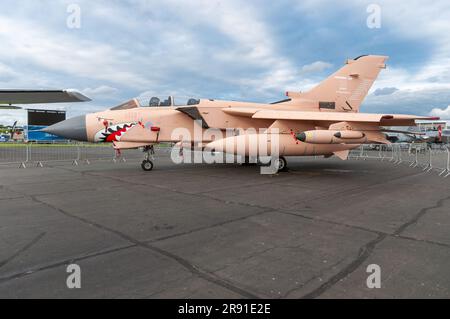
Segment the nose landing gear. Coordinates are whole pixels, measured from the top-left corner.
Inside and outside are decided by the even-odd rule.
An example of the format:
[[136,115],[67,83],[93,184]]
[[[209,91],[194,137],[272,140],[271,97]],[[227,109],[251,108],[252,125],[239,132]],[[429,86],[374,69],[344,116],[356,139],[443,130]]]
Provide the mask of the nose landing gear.
[[150,160],[144,160],[141,165],[142,169],[145,171],[150,171],[152,170],[154,165],[152,161]]
[[155,153],[153,145],[152,146],[148,146],[144,147],[144,151],[145,155],[144,159],[141,165],[141,168],[145,171],[150,171],[153,169],[154,165],[151,159],[155,160],[153,156]]

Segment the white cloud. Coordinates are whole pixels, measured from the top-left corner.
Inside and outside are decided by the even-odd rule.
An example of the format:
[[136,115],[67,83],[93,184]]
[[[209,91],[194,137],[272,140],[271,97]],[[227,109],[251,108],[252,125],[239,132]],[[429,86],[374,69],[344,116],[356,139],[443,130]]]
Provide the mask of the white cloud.
[[[56,73],[62,78],[77,77],[81,83],[83,79],[90,79],[89,88],[96,88],[106,82],[115,87],[126,87],[138,90],[167,91],[194,91],[200,95],[211,94],[202,92],[206,88],[202,82],[208,81],[209,86],[220,88],[215,90],[216,97],[231,95],[241,99],[243,95],[259,99],[280,94],[286,90],[298,90],[312,85],[308,78],[300,78],[298,61],[292,61],[281,52],[279,42],[271,24],[266,19],[266,7],[239,1],[212,1],[206,0],[184,2],[172,0],[139,0],[125,3],[100,1],[96,3],[80,0],[82,11],[82,32],[56,32],[55,21],[61,22],[54,10],[49,10],[47,19],[18,19],[0,15],[0,40],[9,50],[0,52],[0,61],[9,59],[13,53],[15,60],[33,64],[33,69],[45,70],[44,79]],[[107,42],[103,37],[107,32],[107,28],[116,28],[122,35]],[[319,61],[314,67],[322,68],[326,65]],[[22,5],[22,12],[34,5]],[[95,26],[91,33],[81,33]],[[22,79],[28,73],[22,69]],[[54,85],[59,86],[58,82],[49,82]],[[224,91],[231,88],[237,92]],[[67,2],[60,0],[59,5]],[[34,78],[37,72],[31,72]],[[98,20],[95,25],[92,20]]]
[[[201,74],[205,74],[213,79],[225,82],[243,88],[251,88],[254,93],[266,95],[268,90],[282,92],[290,85],[299,86],[296,63],[293,63],[279,52],[276,37],[273,33],[271,28],[260,14],[261,10],[253,4],[240,1],[223,1],[219,2],[206,0],[200,1],[178,1],[170,0],[162,2],[166,10],[172,13],[184,28],[169,26],[164,32],[169,35],[168,40],[174,42],[173,47],[178,51],[188,52],[190,60],[183,63],[182,67],[192,69]],[[202,45],[197,36],[189,30],[198,26],[210,30],[215,30],[233,44],[229,47],[224,48],[216,47],[214,51],[210,51],[207,44]],[[239,65],[245,69],[258,68],[260,72],[258,78],[253,74],[230,74],[230,69],[239,71]],[[141,7],[144,12],[154,13],[155,1],[140,0]],[[203,48],[207,54],[203,53]]]
[[105,85],[102,85],[95,88],[86,88],[81,90],[81,94],[82,93],[92,99],[110,99],[114,97],[119,93],[119,89]]
[[121,50],[104,43],[77,39],[54,32],[34,23],[12,19],[0,15],[0,40],[4,48],[8,50],[0,50],[0,58],[10,59],[13,52],[15,58],[34,63],[36,66],[44,68],[53,72],[62,72],[70,76],[86,77],[101,80],[105,80],[127,86],[137,86],[144,87],[152,83],[141,75],[128,70],[127,65],[124,61],[133,55],[126,50]]
[[13,70],[13,69],[8,66],[1,63],[0,64],[0,83],[6,83],[11,82],[11,81],[19,76],[19,74]]
[[366,99],[363,107],[363,111],[368,112],[376,112],[380,113],[387,112],[403,113],[407,114],[428,115],[428,114],[432,108],[439,108],[448,105],[448,101],[450,101],[450,90],[438,88],[426,88],[422,89],[405,89],[399,90],[390,95],[379,95],[377,96],[373,94],[369,95]]
[[[450,88],[450,34],[448,31],[450,27],[449,21],[450,17],[450,2],[446,1],[435,1],[431,6],[422,1],[414,0],[409,2],[393,1],[380,1],[382,12],[382,28],[389,28],[390,32],[399,36],[404,39],[411,39],[425,43],[432,43],[432,46],[428,48],[431,55],[429,59],[422,61],[418,69],[413,71],[408,71],[404,69],[386,71],[386,79],[390,80],[391,86],[402,88],[415,89],[427,89]],[[401,59],[401,56],[392,58]]]
[[316,73],[321,72],[332,67],[332,64],[322,61],[315,61],[315,62],[308,64],[302,66],[300,70],[300,74],[305,74]]
[[376,96],[385,95],[390,95],[396,92],[398,89],[394,87],[386,87],[382,88],[379,88],[375,90],[373,94]]
[[446,107],[448,108],[442,109],[438,108],[434,108],[430,111],[429,115],[432,116],[436,116],[441,118],[442,119],[450,119],[450,105]]
[[[240,99],[271,99],[287,90],[304,90],[312,87],[317,79],[314,75],[331,67],[326,61],[334,61],[332,54],[321,55],[320,60],[303,66],[301,50],[294,54],[288,52],[289,46],[304,41],[301,48],[308,52],[314,41],[321,42],[320,36],[312,39],[308,35],[319,29],[339,33],[343,22],[339,20],[330,25],[327,21],[337,12],[349,15],[346,24],[356,19],[365,27],[366,7],[371,1],[348,0],[339,4],[339,9],[332,0],[303,0],[297,4],[288,3],[281,5],[268,2],[216,1],[211,0],[187,1],[165,0],[95,1],[77,0],[82,8],[82,30],[70,32],[65,27],[67,0],[46,0],[38,1],[25,0],[10,5],[6,4],[0,14],[0,42],[5,49],[0,50],[0,87],[76,87],[95,100],[95,106],[91,103],[66,107],[75,113],[108,107],[143,91],[159,94],[190,95],[205,97]],[[379,49],[396,39],[409,39],[419,43],[423,41],[429,59],[424,60],[420,66],[400,66],[401,55],[394,55],[386,70],[382,71],[371,92],[393,87],[400,89],[391,95],[369,95],[368,107],[399,109],[414,113],[414,108],[426,113],[432,108],[441,108],[449,104],[450,100],[443,103],[450,88],[450,36],[449,30],[450,6],[449,1],[437,1],[430,5],[417,0],[403,3],[379,0],[382,10],[382,33],[374,29],[363,44],[355,44],[356,48]],[[388,48],[395,54],[400,51],[394,44]],[[355,29],[355,39],[362,34],[361,30]],[[281,7],[289,7],[289,12],[280,12]],[[349,56],[339,56],[340,61]],[[336,52],[344,51],[337,46]],[[351,45],[346,50],[353,51]],[[367,52],[382,54],[386,52]]]
[[[390,103],[393,111],[399,103],[405,106],[409,103],[417,105],[414,101],[414,94],[417,94],[416,99],[421,101],[424,108],[430,109],[435,102],[441,105],[443,100],[449,95],[444,92],[450,89],[450,31],[450,1],[434,1],[430,4],[419,0],[403,1],[394,1],[380,0],[376,2],[381,8],[381,29],[372,31],[375,41],[380,36],[386,37],[386,41],[390,41],[390,37],[419,43],[423,43],[424,48],[428,57],[418,65],[407,66],[403,63],[402,48],[390,47],[393,54],[388,62],[388,69],[382,72],[372,88],[371,92],[388,87],[394,87],[400,90],[388,97],[376,97],[372,94],[368,99],[371,105]],[[294,9],[303,14],[318,19],[322,19],[324,15],[335,10],[335,2],[331,0],[303,0],[298,2]],[[349,0],[340,3],[340,10],[347,12],[353,17],[359,17],[361,23],[365,23],[367,15],[366,8],[372,1]],[[368,38],[366,46],[370,47],[372,38]],[[441,96],[431,96],[439,92]],[[425,96],[430,99],[425,101]],[[399,67],[401,64],[406,66]]]
[[0,124],[7,125],[13,125],[14,121],[18,121],[17,125],[21,126],[26,125],[26,118],[27,114],[25,110],[2,110],[1,113]]

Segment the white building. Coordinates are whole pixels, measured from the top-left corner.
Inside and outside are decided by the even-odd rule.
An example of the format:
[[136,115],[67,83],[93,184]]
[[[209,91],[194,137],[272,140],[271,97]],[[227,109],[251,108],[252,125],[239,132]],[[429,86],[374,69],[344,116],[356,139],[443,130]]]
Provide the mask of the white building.
[[423,132],[438,131],[440,125],[443,131],[446,130],[450,130],[450,121],[448,120],[417,120],[416,123],[417,125],[419,130]]

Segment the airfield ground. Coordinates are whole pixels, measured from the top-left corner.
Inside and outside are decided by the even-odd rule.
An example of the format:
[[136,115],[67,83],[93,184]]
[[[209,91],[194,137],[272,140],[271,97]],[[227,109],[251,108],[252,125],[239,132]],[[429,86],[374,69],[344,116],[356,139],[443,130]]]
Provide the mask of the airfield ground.
[[[121,298],[351,298],[356,297],[369,298],[450,297],[450,178],[444,179],[416,168],[372,160],[305,159],[293,158],[289,160],[291,171],[274,176],[260,175],[258,167],[244,167],[237,165],[174,165],[166,154],[156,158],[154,171],[146,173],[141,170],[137,159],[122,163],[100,162],[77,166],[62,163],[52,167],[20,169],[13,167],[0,167],[0,298],[99,298],[106,297]],[[66,266],[73,263],[81,266],[81,289],[68,289],[66,285]],[[366,267],[374,263],[381,267],[381,288],[368,289]]]

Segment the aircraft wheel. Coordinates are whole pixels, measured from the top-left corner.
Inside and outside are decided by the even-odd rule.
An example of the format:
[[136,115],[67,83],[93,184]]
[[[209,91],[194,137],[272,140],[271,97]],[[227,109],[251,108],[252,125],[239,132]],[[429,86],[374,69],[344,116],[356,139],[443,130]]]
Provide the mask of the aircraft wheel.
[[275,167],[279,168],[278,169],[278,171],[285,172],[283,171],[287,171],[287,159],[286,161],[285,157],[282,156],[275,160]]
[[151,171],[153,168],[153,162],[149,160],[144,160],[141,165],[142,169],[145,171]]

